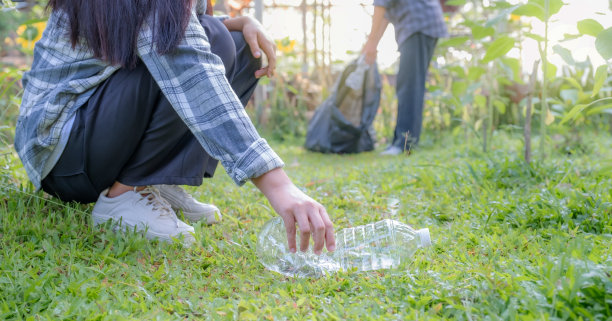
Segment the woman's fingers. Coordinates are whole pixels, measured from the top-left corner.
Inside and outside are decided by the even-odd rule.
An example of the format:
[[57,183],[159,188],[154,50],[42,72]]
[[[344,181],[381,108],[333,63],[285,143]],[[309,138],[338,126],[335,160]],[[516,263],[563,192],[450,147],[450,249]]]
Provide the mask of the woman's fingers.
[[263,67],[255,72],[255,76],[256,78],[260,78],[267,75],[268,73],[268,67]]
[[273,77],[275,72],[276,64],[276,47],[275,43],[266,37],[264,33],[259,33],[260,43],[263,50],[267,58],[268,63],[267,70],[267,77]]
[[319,210],[325,229],[325,243],[328,251],[333,252],[336,248],[335,237],[333,223],[332,223],[330,218],[329,218],[328,214],[323,206],[321,206]]
[[308,215],[305,208],[301,206],[299,206],[294,209],[294,213],[293,213],[298,224],[300,236],[300,251],[305,252],[308,248],[310,235],[311,233],[310,227],[310,223],[308,219]]
[[283,217],[283,219],[285,227],[289,248],[292,253],[296,253],[296,230],[294,217],[290,216]]
[[325,244],[325,226],[321,217],[320,213],[319,208],[315,206],[311,206],[308,210],[308,217],[310,222],[311,230],[311,234],[314,242],[314,246],[313,250],[315,254],[321,254],[322,249]]

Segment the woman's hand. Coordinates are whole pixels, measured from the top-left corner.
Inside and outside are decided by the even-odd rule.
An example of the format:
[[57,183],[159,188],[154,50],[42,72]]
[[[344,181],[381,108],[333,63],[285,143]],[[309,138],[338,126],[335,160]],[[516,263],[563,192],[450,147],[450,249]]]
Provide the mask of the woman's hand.
[[276,44],[264,31],[263,26],[256,20],[247,16],[241,16],[243,17],[230,18],[223,21],[229,31],[241,31],[255,58],[262,58],[262,49],[267,58],[268,65],[260,69],[255,72],[255,77],[259,78],[266,75],[270,77],[274,76],[276,65]]
[[314,254],[320,254],[325,244],[328,251],[335,251],[335,241],[333,225],[324,207],[305,194],[294,185],[287,176],[282,169],[278,168],[266,173],[259,177],[252,179],[253,183],[261,190],[268,199],[275,210],[283,220],[285,225],[288,241],[289,248],[291,252],[296,252],[296,222],[300,232],[300,250],[305,252],[308,248],[309,242],[311,235],[314,241]]
[[377,44],[371,43],[373,42],[367,41],[362,50],[362,54],[363,54],[365,58],[365,62],[369,65],[373,65],[376,61],[377,55]]

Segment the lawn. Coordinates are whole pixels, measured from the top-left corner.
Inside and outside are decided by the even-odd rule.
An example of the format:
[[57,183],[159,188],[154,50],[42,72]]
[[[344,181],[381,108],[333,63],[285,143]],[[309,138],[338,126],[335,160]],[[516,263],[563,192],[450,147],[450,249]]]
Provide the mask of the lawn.
[[305,151],[297,141],[272,144],[286,162],[286,171],[302,188],[325,205],[338,230],[390,217],[431,231],[434,246],[418,251],[413,261],[396,270],[365,272],[349,271],[318,279],[291,279],[266,270],[257,260],[255,249],[258,230],[274,215],[268,204],[251,183],[238,189],[220,167],[216,176],[201,187],[189,189],[201,200],[214,203],[222,209],[223,221],[215,226],[196,225],[197,244],[191,248],[145,240],[140,234],[121,235],[104,228],[91,227],[90,206],[63,203],[31,190],[15,155],[4,147],[0,164],[3,168],[0,189],[0,319],[147,319],[330,320],[433,319],[610,320],[612,316],[612,171],[612,137],[605,133],[584,133],[581,151],[567,151],[562,140],[551,136],[551,154],[528,165],[519,157],[522,143],[516,136],[499,131],[493,142],[494,149],[483,154],[474,142],[468,145],[450,137],[436,142],[427,141],[410,156],[383,158],[372,152],[356,155],[323,155]]

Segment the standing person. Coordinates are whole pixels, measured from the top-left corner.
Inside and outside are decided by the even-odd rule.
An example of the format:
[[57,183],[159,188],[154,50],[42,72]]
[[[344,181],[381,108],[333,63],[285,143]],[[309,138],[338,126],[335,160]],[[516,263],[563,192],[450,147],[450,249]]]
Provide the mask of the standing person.
[[[275,47],[258,22],[248,17],[219,20],[203,14],[207,4],[201,0],[194,6],[191,0],[110,1],[50,0],[48,5],[52,12],[41,40],[35,45],[33,67],[23,77],[24,94],[16,129],[15,147],[34,186],[67,201],[96,202],[92,214],[95,225],[113,219],[129,229],[146,230],[146,237],[167,240],[178,238],[189,245],[193,240],[194,228],[177,218],[175,210],[182,209],[191,220],[206,219],[209,224],[216,220],[209,216],[211,207],[197,202],[177,185],[200,185],[204,177],[212,176],[218,159],[236,184],[241,185],[251,180],[268,199],[275,210],[284,220],[290,249],[296,251],[296,222],[301,234],[300,250],[306,250],[311,235],[314,241],[314,251],[319,254],[325,244],[333,252],[335,244],[332,224],[324,207],[297,188],[282,169],[283,162],[257,132],[243,109],[259,77],[273,75],[275,67]],[[268,65],[262,69],[260,59],[262,51],[268,56]]]
[[392,142],[381,154],[386,155],[397,155],[417,144],[421,133],[425,84],[428,67],[438,38],[448,36],[439,0],[374,0],[374,10],[371,31],[362,52],[368,64],[373,64],[376,60],[378,44],[390,21],[394,25],[396,39],[400,53],[400,64],[397,76],[396,94],[398,101],[397,121]]

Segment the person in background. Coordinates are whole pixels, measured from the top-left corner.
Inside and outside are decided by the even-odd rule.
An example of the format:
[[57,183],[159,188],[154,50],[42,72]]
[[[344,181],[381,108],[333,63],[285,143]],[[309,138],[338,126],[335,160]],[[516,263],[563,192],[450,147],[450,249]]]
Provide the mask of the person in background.
[[[320,253],[325,244],[331,252],[335,247],[333,225],[324,207],[297,188],[282,169],[284,163],[257,132],[243,108],[261,76],[274,76],[276,47],[257,21],[248,17],[220,19],[205,15],[207,4],[202,0],[158,0],[142,1],[122,0],[106,1],[50,0],[48,6],[52,11],[42,38],[35,46],[32,68],[23,76],[24,94],[16,128],[15,147],[33,185],[65,201],[96,202],[92,212],[94,225],[110,220],[118,222],[125,228],[143,231],[147,237],[164,240],[181,239],[186,244],[193,243],[193,227],[177,218],[175,210],[182,210],[188,219],[215,223],[219,218],[216,207],[197,202],[178,185],[201,185],[204,177],[212,177],[218,159],[237,186],[251,180],[268,199],[285,224],[290,249],[296,252],[296,223],[299,227],[301,239],[300,250],[307,250],[310,236],[314,241],[314,253]],[[261,54],[268,56],[268,66],[261,67]]]
[[421,132],[425,85],[428,67],[434,51],[438,38],[447,37],[447,31],[441,7],[439,0],[374,0],[374,10],[371,31],[362,50],[366,63],[371,64],[376,62],[378,44],[390,21],[393,25],[400,54],[399,70],[397,76],[396,93],[398,101],[398,107],[396,125],[392,142],[381,155],[398,155],[414,146],[418,143]]

